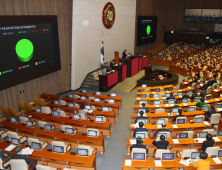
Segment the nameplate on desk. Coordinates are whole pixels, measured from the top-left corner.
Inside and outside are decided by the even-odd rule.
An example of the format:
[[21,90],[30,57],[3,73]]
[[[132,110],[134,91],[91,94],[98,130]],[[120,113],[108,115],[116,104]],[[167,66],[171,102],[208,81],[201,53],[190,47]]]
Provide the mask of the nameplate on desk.
[[184,84],[188,84],[188,82],[184,82]]
[[219,99],[215,99],[213,100],[219,101]]
[[10,145],[6,148],[5,147],[5,151],[11,152],[10,151],[12,150],[17,146],[12,144]]
[[139,100],[141,99],[137,97],[136,99]]
[[166,97],[162,97],[162,99],[166,99]]
[[155,94],[155,92],[151,92],[154,94]]
[[166,93],[170,93],[170,91],[166,91]]
[[182,91],[180,89],[177,91]]
[[207,101],[205,101],[205,103],[210,103]]
[[161,107],[159,105],[155,105],[155,107]]
[[178,128],[179,127],[175,124],[172,124],[173,129],[174,128]]
[[188,106],[188,104],[187,103],[183,103],[184,106]]
[[174,144],[178,144],[179,142],[179,140],[177,139],[172,139],[174,143]]
[[155,98],[155,100],[158,100],[160,98]]
[[171,107],[175,105],[173,104],[169,104]]
[[195,138],[193,139],[197,142],[195,143],[202,143],[207,140],[205,139],[207,138]]
[[214,141],[219,142],[221,140],[217,137],[213,137]]
[[210,125],[211,124],[206,121],[202,122],[206,125]]

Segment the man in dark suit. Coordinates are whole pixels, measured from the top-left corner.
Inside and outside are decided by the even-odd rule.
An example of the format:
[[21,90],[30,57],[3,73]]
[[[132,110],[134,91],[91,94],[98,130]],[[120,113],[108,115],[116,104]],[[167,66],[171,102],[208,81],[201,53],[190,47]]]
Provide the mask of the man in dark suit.
[[207,87],[212,86],[212,81],[207,78]]
[[198,94],[195,93],[195,90],[193,90],[192,93],[191,100],[194,100],[195,97],[198,97]]
[[182,97],[181,100],[183,99],[187,99],[185,98],[189,99],[191,97],[185,92],[184,92]]
[[147,119],[144,115],[143,117],[144,111],[141,110],[140,112],[140,116],[137,117],[135,121],[136,124],[138,120],[141,119]]
[[163,135],[161,135],[160,138],[160,140],[155,140],[151,143],[155,146],[157,146],[157,149],[167,149],[167,147],[169,144],[169,142],[165,140],[165,136]]
[[[10,157],[9,155],[4,153],[0,151],[0,157],[2,161],[6,160],[9,156]],[[10,170],[10,167],[9,166],[4,169],[5,170]],[[4,162],[7,163],[7,162],[8,161]],[[9,160],[10,160],[10,159],[9,158]]]
[[175,100],[175,105],[171,108],[173,109],[180,108],[180,106],[178,106],[178,102],[179,101]]
[[212,140],[212,135],[209,133],[207,133],[206,138],[207,140],[203,142],[201,150],[204,152],[206,151],[207,147],[213,147],[214,145],[214,140]]
[[206,81],[202,81],[202,88],[205,90],[207,90],[208,87],[206,83],[204,82]]
[[196,83],[197,85],[197,77],[194,77],[193,83]]
[[126,52],[128,50],[125,49],[122,54],[122,59],[125,59],[127,55]]
[[200,97],[206,98],[204,97],[208,94],[207,93],[202,87],[201,90]]
[[30,159],[25,155],[21,155],[22,151],[22,147],[17,147],[15,150],[17,154],[18,155],[12,155],[12,159],[22,159],[26,161],[26,162],[28,166],[31,162],[30,169],[32,169],[34,167],[35,170],[35,166],[37,165],[37,160],[32,160],[36,163],[35,164],[34,166],[32,162],[31,164],[32,159]]
[[154,133],[153,137],[154,136],[158,136],[156,135],[160,132],[169,132],[170,130],[171,129],[166,129],[166,123],[163,123],[162,125],[162,129],[158,129],[158,131]]
[[216,78],[213,78],[212,81],[212,85],[215,83],[217,83]]
[[145,145],[142,145],[143,142],[141,137],[137,137],[136,140],[136,144],[131,146],[130,148],[130,152],[132,152],[132,149],[135,148],[142,148],[146,149],[146,153],[148,153],[148,150]]
[[216,112],[215,107],[214,109],[214,105],[211,105],[210,108],[210,110],[205,110],[205,114],[207,114],[207,117],[210,118],[211,118],[212,114],[215,114]]
[[145,128],[143,128],[143,124],[144,126],[143,122],[139,122],[139,128],[136,128],[134,131],[133,137],[135,137],[136,133],[139,132],[143,132],[143,131],[147,132],[147,129]]
[[178,111],[178,115],[175,116],[173,120],[174,123],[178,117],[185,117],[185,115],[182,115],[182,111],[183,113],[182,109],[179,109]]

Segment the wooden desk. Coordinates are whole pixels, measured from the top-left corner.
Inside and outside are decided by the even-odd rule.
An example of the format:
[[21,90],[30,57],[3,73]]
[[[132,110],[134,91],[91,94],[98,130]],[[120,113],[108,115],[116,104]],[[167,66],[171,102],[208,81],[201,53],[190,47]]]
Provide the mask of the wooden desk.
[[119,104],[117,103],[112,103],[114,104],[110,103],[100,102],[96,102],[88,100],[82,100],[74,98],[65,97],[62,99],[68,102],[73,102],[83,104],[93,105],[98,109],[102,109],[102,105],[103,106],[111,107],[114,111],[117,116],[119,115]]
[[[152,58],[151,56],[150,60],[150,64],[154,64],[158,65],[169,66],[170,65],[170,61],[169,60],[165,60],[157,58]],[[169,69],[169,71],[170,71],[170,70]]]
[[156,94],[165,93],[163,94],[168,93],[172,93],[185,92],[192,91],[189,89],[180,89],[182,90],[177,90],[167,91],[153,92],[148,92],[150,91],[146,92],[137,92],[137,96],[140,97],[141,94],[145,94],[153,96],[153,94]]
[[42,113],[38,113],[31,111],[25,113],[33,116],[30,119],[30,120],[35,121],[43,120],[44,121],[48,123],[46,124],[54,125],[56,128],[61,129],[61,126],[64,125],[70,125],[74,128],[77,128],[79,133],[87,133],[87,128],[93,128],[98,129],[98,130],[103,132],[103,135],[108,137],[109,138],[111,137],[110,122],[105,122],[101,123],[93,122],[89,120],[76,120],[70,119],[66,117],[55,117],[51,115]]
[[179,67],[181,66],[176,66],[171,64],[169,66],[169,71],[171,71],[179,74],[186,77],[188,72],[189,72],[189,70],[184,68]]
[[[89,120],[95,120],[95,116],[105,116],[107,120],[108,118],[109,120],[109,122],[114,125],[115,125],[115,115],[114,111],[106,112],[101,111],[97,110],[93,110],[93,112],[91,113],[87,112],[87,116],[91,119]],[[53,109],[53,108],[57,108],[62,110],[65,111],[66,115],[69,115],[73,117],[73,114],[78,114],[78,113],[80,109],[81,108],[72,108],[62,105],[57,105],[49,103],[48,102],[47,106]],[[77,113],[72,113],[75,112]]]
[[114,72],[102,75],[99,75],[99,91],[106,92],[113,88],[118,82],[118,71],[116,71]]
[[83,93],[80,91],[79,91],[75,93],[76,95],[83,96],[92,97],[104,99],[103,101],[106,99],[113,99],[117,102],[115,103],[118,103],[120,108],[122,108],[122,97],[119,96],[113,97],[109,95],[97,95],[93,93],[94,94],[90,93]]
[[[46,150],[47,149],[43,149],[41,150],[33,150],[35,151],[31,154],[33,155],[27,156],[31,159],[33,159],[38,160],[38,164],[48,165],[49,166],[57,168],[73,168],[71,169],[76,168],[79,170],[96,170],[96,162],[95,155],[90,155],[87,157],[83,157],[75,155],[71,155],[70,153],[63,153],[63,154],[51,152]],[[11,144],[3,140],[3,141],[0,142],[0,150],[1,148],[2,152],[7,153],[14,155],[16,155],[15,149],[14,149],[10,152],[5,152],[7,151],[3,150]],[[24,148],[27,146],[21,145],[23,149]]]
[[[171,123],[167,123],[166,125],[166,129],[170,129],[171,131],[171,135],[172,137],[176,137],[177,133],[184,131],[190,130],[194,131],[194,133],[207,128],[212,126],[210,125],[206,125],[203,123],[193,123],[177,124],[177,127],[179,128],[173,128],[172,124]],[[145,124],[144,127],[150,131],[148,131],[149,135],[149,136],[153,136],[154,132],[158,131],[159,129],[155,123],[155,125],[149,124]],[[134,136],[133,135],[135,128],[130,125],[129,129],[130,133],[130,136]]]
[[44,93],[40,95],[40,98],[42,98],[46,101],[51,102],[55,100],[60,100],[60,97],[57,95],[55,95]]
[[155,93],[155,89],[160,88],[164,88],[164,90],[168,91],[168,88],[173,87],[175,86],[173,85],[163,85],[165,86],[161,86],[149,87],[138,87],[137,90],[138,92],[143,91],[147,89],[150,89],[150,91],[154,91]]

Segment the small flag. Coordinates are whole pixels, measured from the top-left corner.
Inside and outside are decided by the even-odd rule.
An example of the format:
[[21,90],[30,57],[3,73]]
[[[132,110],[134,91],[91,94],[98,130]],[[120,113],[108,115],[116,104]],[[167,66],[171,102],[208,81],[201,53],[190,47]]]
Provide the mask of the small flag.
[[104,64],[104,49],[103,40],[103,36],[101,40],[102,41],[101,48],[101,57],[100,64]]

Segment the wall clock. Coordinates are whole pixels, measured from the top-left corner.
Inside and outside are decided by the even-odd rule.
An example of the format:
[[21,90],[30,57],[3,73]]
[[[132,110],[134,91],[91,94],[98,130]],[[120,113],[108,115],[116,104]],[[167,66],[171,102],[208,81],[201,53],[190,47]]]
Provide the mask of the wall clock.
[[104,7],[103,9],[102,16],[102,20],[103,24],[106,29],[110,29],[113,25],[115,20],[115,10],[114,6],[111,2],[107,2]]

